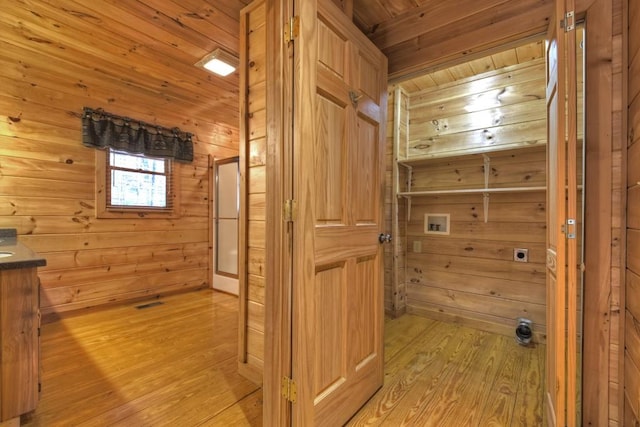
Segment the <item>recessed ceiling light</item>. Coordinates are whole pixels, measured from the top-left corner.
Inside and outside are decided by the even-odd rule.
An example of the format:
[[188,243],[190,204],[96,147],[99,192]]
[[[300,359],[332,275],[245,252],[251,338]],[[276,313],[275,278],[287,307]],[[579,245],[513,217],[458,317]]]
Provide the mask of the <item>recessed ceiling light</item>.
[[218,48],[211,53],[207,55],[195,64],[196,66],[201,67],[221,76],[226,76],[234,72],[238,65],[238,58],[232,54],[220,48]]

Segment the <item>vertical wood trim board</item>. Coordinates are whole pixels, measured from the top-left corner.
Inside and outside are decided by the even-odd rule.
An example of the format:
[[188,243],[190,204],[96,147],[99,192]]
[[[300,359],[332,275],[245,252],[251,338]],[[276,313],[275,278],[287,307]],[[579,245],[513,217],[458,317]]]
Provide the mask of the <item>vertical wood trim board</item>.
[[387,115],[387,125],[385,156],[385,232],[391,233],[394,240],[392,245],[387,245],[384,249],[385,264],[384,279],[384,307],[386,315],[396,316],[395,302],[398,291],[397,279],[399,269],[395,255],[396,249],[399,245],[398,240],[400,236],[398,232],[397,212],[398,202],[396,195],[396,184],[398,177],[398,169],[396,149],[400,126],[394,126],[399,120],[399,104],[400,88],[390,87],[388,91],[388,100],[387,111],[391,113]]
[[393,245],[385,245],[385,312],[394,317],[400,316],[406,312],[406,287],[405,280],[406,258],[406,201],[397,197],[401,182],[406,180],[406,170],[398,164],[398,158],[406,155],[399,149],[405,149],[407,143],[409,118],[408,113],[408,95],[402,88],[390,86],[388,100],[386,161],[385,192],[385,229],[392,231]]
[[241,64],[240,68],[241,78],[241,124],[241,199],[239,253],[240,266],[239,273],[240,294],[239,339],[239,371],[254,382],[261,383],[264,365],[265,327],[265,279],[267,267],[265,261],[266,235],[266,168],[267,164],[266,121],[266,81],[267,58],[266,45],[266,5],[264,1],[255,1],[241,11],[241,29],[240,40]]
[[611,195],[614,183],[612,176],[613,160],[612,131],[615,124],[612,120],[613,103],[612,94],[613,87],[611,62],[612,46],[612,17],[611,2],[597,0],[587,13],[586,42],[588,50],[586,68],[586,93],[590,94],[586,107],[587,122],[586,127],[586,186],[588,190],[587,213],[591,205],[599,207],[585,218],[585,239],[587,243],[585,255],[586,272],[584,278],[584,314],[583,372],[587,373],[583,378],[583,425],[606,425],[609,421],[609,407],[612,397],[609,392],[609,359],[611,322],[610,299],[612,288],[612,268],[615,263],[612,252],[613,233],[611,220],[614,214]]
[[291,258],[291,226],[283,221],[282,209],[284,200],[293,199],[292,178],[290,174],[292,170],[291,161],[292,129],[284,124],[285,114],[292,111],[293,96],[292,91],[292,43],[285,44],[282,37],[286,23],[292,14],[293,1],[268,0],[266,21],[267,29],[267,98],[268,102],[267,121],[267,176],[266,191],[268,195],[266,203],[267,213],[266,271],[265,318],[265,365],[269,368],[264,370],[264,389],[263,425],[285,426],[290,424],[290,404],[282,397],[281,388],[283,376],[291,378]]
[[640,125],[640,6],[637,1],[624,1],[628,13],[623,15],[629,22],[622,21],[628,32],[627,55],[623,63],[627,71],[623,74],[629,77],[626,83],[627,126],[626,133],[628,143],[626,160],[627,216],[626,284],[623,311],[624,332],[623,343],[619,346],[620,352],[624,351],[623,366],[624,378],[623,397],[624,401],[619,403],[624,409],[623,417],[620,421],[626,426],[640,426],[640,261],[640,201]]

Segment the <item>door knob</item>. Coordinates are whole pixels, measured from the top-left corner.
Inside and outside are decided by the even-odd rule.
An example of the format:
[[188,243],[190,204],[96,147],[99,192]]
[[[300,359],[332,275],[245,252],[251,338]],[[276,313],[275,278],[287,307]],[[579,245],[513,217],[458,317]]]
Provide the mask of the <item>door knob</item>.
[[392,240],[392,236],[389,234],[381,233],[378,238],[379,242],[382,244],[386,242],[386,243],[390,243]]

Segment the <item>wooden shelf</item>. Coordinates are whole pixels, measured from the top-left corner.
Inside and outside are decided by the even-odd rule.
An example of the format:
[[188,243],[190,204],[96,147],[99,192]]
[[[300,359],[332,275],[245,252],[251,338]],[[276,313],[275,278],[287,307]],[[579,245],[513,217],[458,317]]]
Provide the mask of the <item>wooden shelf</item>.
[[521,155],[524,153],[540,151],[546,151],[546,143],[537,143],[539,144],[510,146],[491,151],[485,147],[479,148],[476,151],[472,150],[467,150],[463,152],[458,151],[435,154],[433,155],[408,158],[398,158],[397,163],[403,166],[410,167],[422,166],[439,162],[450,161],[454,162],[458,160],[467,159],[475,157],[483,158],[485,156],[494,157],[508,157],[514,155]]
[[439,195],[471,194],[498,193],[513,193],[524,192],[545,191],[547,187],[541,186],[534,187],[519,187],[497,188],[469,189],[434,190],[422,191],[416,191],[398,192],[396,196],[403,197]]
[[[421,196],[478,194],[483,196],[483,203],[484,221],[488,222],[489,212],[490,194],[507,193],[517,193],[547,191],[545,186],[494,187],[490,187],[490,179],[492,158],[496,159],[500,158],[504,162],[505,158],[509,159],[527,153],[543,152],[547,148],[543,145],[534,145],[507,150],[477,153],[470,153],[448,156],[398,160],[398,164],[406,168],[408,173],[408,183],[406,191],[400,191],[400,184],[396,181],[396,196],[404,198],[408,200],[407,217],[410,219],[412,198]],[[476,159],[481,161],[484,173],[484,186],[480,188],[459,188],[413,191],[411,185],[414,168],[426,167],[444,162],[448,166],[459,161],[466,161],[470,159]]]

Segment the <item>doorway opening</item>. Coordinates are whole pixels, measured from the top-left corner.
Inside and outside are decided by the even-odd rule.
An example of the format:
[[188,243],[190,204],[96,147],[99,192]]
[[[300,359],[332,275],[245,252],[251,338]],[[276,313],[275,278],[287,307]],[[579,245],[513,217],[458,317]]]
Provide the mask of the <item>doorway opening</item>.
[[[393,318],[406,313],[513,338],[512,346],[517,346],[516,330],[519,318],[531,319],[531,348],[546,345],[546,231],[547,227],[546,194],[547,163],[546,150],[545,41],[537,40],[465,63],[429,72],[390,86],[389,120],[393,122],[393,158],[398,160],[387,166],[392,178],[386,189],[393,192],[387,210],[392,212],[391,227],[396,243],[387,253],[388,267],[385,283],[385,311]],[[583,26],[578,32],[578,150],[575,154],[578,166],[578,184],[581,191],[584,166],[583,139],[584,36]],[[433,212],[449,215],[450,225],[447,235],[429,232],[428,215]],[[577,203],[576,236],[582,254],[583,198],[580,190]],[[578,320],[577,349],[581,348],[581,274],[582,259],[580,255],[578,265]],[[524,248],[527,254],[526,262],[513,256]],[[581,357],[578,349],[577,385],[581,383],[580,376]],[[544,406],[541,389],[536,404]],[[581,402],[579,386],[576,402]]]
[[214,251],[212,288],[235,295],[239,295],[238,272],[238,221],[240,205],[239,192],[240,188],[239,167],[239,156],[230,158],[214,161],[214,193],[213,197],[214,205]]

